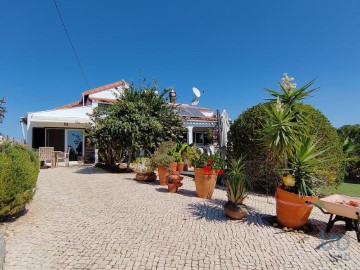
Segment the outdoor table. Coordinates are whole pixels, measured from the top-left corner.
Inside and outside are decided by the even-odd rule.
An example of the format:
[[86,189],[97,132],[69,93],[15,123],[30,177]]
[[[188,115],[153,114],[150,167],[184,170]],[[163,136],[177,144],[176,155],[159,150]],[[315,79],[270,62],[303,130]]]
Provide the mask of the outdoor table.
[[61,151],[53,151],[53,167],[56,167],[58,164],[58,156],[59,154],[63,154],[63,152]]

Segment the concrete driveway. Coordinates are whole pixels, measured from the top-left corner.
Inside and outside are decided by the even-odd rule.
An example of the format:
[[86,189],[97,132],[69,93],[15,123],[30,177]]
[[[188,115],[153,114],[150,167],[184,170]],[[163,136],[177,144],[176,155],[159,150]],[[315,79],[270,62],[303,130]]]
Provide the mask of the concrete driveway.
[[183,186],[177,195],[168,193],[166,187],[159,186],[157,181],[152,184],[139,183],[133,180],[134,174],[113,174],[91,167],[74,166],[43,170],[39,174],[37,193],[26,214],[13,223],[7,224],[5,236],[6,244],[5,269],[208,269],[360,269],[360,246],[354,232],[345,232],[341,224],[335,226],[330,237],[323,233],[328,217],[316,209],[312,213],[311,220],[314,230],[310,235],[297,232],[287,232],[271,226],[267,221],[267,216],[275,214],[274,198],[251,194],[245,201],[249,208],[248,220],[236,221],[227,219],[224,215],[222,206],[226,200],[226,191],[216,188],[212,201],[195,197],[195,184],[191,178],[185,178]]

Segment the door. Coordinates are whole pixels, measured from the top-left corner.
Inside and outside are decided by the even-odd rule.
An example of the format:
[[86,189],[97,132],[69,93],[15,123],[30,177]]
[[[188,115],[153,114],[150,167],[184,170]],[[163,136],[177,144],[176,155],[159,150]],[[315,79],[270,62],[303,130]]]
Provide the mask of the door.
[[67,146],[70,147],[70,156],[69,160],[72,161],[77,161],[78,159],[83,157],[83,148],[84,134],[82,130],[74,130],[68,129],[67,131],[66,129],[67,141]]
[[49,147],[54,147],[54,150],[57,151],[64,151],[65,147],[65,130],[63,129],[46,129],[46,146]]

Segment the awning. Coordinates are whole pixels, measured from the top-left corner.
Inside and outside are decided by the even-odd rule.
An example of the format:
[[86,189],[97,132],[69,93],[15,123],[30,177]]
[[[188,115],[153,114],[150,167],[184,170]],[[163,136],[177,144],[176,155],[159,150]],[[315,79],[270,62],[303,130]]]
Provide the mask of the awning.
[[80,107],[52,110],[29,113],[27,115],[28,122],[42,122],[47,123],[51,122],[60,123],[80,123],[85,124],[91,122],[90,117],[86,114],[92,113],[94,107],[88,106],[82,106]]

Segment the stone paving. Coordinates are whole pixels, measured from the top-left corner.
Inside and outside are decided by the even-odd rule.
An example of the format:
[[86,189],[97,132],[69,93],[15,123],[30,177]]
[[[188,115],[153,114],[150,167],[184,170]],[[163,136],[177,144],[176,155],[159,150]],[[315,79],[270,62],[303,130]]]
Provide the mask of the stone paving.
[[41,170],[38,181],[38,188],[34,200],[28,207],[28,212],[13,223],[7,224],[5,239],[6,245],[5,270],[16,269],[291,269],[360,269],[360,246],[354,232],[345,232],[341,223],[334,227],[332,239],[324,238],[323,233],[328,217],[315,208],[310,221],[315,229],[313,233],[287,232],[269,225],[265,218],[275,214],[275,203],[272,197],[250,195],[245,201],[249,208],[248,219],[241,221],[228,220],[224,215],[222,206],[226,200],[226,191],[216,188],[212,201],[195,197],[195,187],[193,179],[186,177],[178,194],[167,193],[167,187],[159,186],[157,181],[151,184],[139,183],[133,180],[134,174],[111,174],[94,167],[76,167]]

